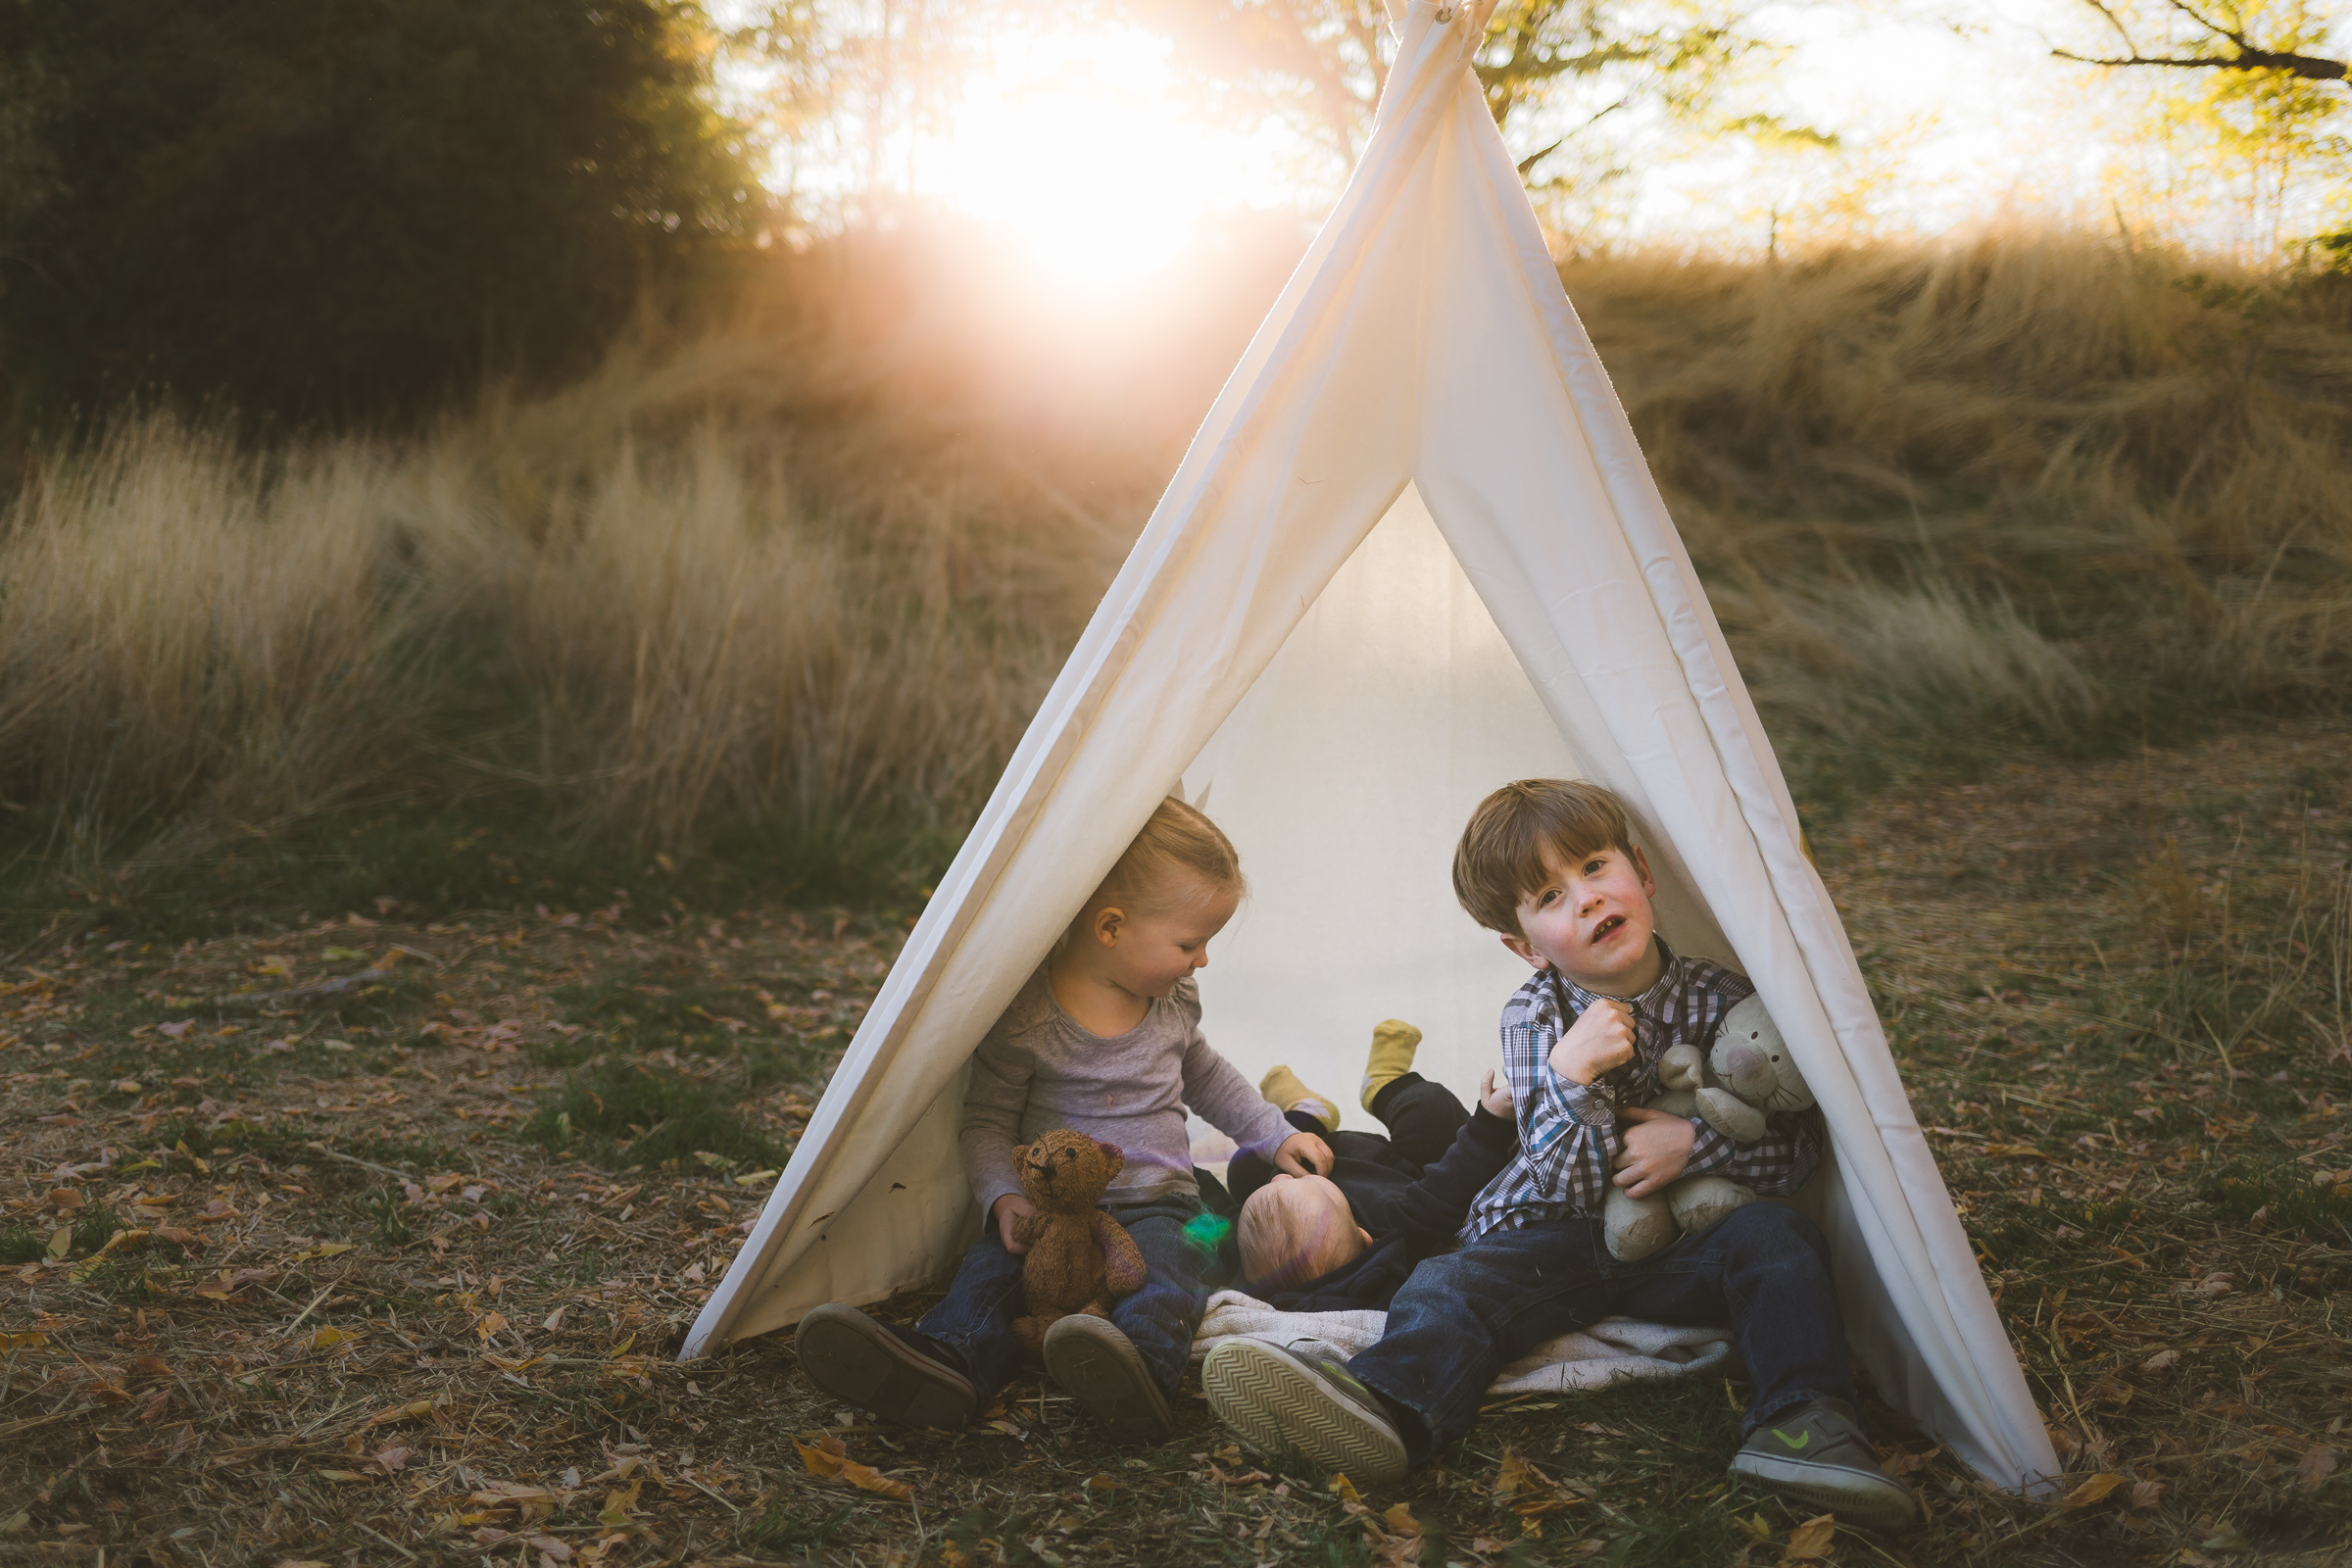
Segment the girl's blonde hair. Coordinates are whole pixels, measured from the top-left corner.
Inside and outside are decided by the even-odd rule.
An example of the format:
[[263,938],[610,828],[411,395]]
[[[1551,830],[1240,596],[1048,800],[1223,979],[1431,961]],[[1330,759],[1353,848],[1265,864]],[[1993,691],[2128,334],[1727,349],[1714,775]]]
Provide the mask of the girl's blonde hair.
[[1202,897],[1245,894],[1247,885],[1234,847],[1224,833],[1201,812],[1171,796],[1163,800],[1090,899],[1089,910],[1113,904],[1132,912],[1162,913],[1188,905]]

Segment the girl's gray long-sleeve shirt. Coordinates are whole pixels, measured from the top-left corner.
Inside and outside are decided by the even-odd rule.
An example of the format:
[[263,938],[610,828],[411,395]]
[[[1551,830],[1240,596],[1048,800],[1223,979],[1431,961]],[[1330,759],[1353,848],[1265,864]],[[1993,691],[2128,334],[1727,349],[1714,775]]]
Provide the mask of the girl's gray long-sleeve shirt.
[[1188,1106],[1250,1152],[1268,1159],[1295,1129],[1202,1038],[1197,984],[1187,977],[1165,999],[1153,999],[1137,1027],[1117,1037],[1097,1036],[1074,1022],[1056,1003],[1041,966],[975,1051],[960,1133],[960,1152],[974,1196],[985,1213],[1003,1194],[1020,1192],[1011,1150],[1053,1128],[1067,1127],[1120,1148],[1126,1162],[1103,1200],[1127,1204],[1196,1190],[1186,1119]]

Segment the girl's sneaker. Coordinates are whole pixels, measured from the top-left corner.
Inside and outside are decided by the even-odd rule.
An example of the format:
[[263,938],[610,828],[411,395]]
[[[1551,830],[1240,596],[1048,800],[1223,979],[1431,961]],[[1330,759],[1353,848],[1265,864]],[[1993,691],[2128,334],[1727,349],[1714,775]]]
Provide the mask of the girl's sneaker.
[[798,1327],[794,1348],[803,1370],[819,1389],[858,1408],[898,1423],[953,1430],[969,1425],[979,1405],[968,1376],[896,1335],[890,1328],[852,1306],[829,1303],[812,1308]]
[[1174,1432],[1172,1413],[1144,1356],[1116,1325],[1102,1317],[1082,1313],[1063,1316],[1048,1327],[1040,1349],[1048,1371],[1058,1386],[1080,1403],[1120,1444],[1139,1445],[1165,1442]]

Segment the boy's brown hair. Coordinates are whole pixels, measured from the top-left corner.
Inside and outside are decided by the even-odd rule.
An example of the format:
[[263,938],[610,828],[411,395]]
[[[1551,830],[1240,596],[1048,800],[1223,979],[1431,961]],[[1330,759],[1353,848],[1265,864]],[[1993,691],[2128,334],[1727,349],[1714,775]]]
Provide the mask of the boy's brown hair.
[[1531,779],[1512,782],[1493,792],[1476,808],[1457,845],[1452,874],[1457,900],[1482,926],[1507,936],[1523,935],[1516,913],[1519,901],[1537,888],[1544,872],[1544,850],[1549,849],[1565,859],[1576,859],[1607,847],[1630,853],[1634,849],[1630,820],[1622,802],[1608,789],[1583,780]]

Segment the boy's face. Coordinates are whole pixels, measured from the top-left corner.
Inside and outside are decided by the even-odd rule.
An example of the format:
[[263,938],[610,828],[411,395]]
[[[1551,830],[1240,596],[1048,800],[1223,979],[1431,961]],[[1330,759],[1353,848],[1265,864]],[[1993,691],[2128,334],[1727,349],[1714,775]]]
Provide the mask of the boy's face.
[[1516,910],[1521,935],[1500,938],[1509,950],[1539,969],[1549,965],[1589,992],[1617,997],[1638,996],[1655,982],[1663,966],[1653,942],[1654,917],[1650,901],[1656,890],[1642,851],[1611,846],[1571,858],[1547,846],[1543,876],[1532,891],[1522,896]]

